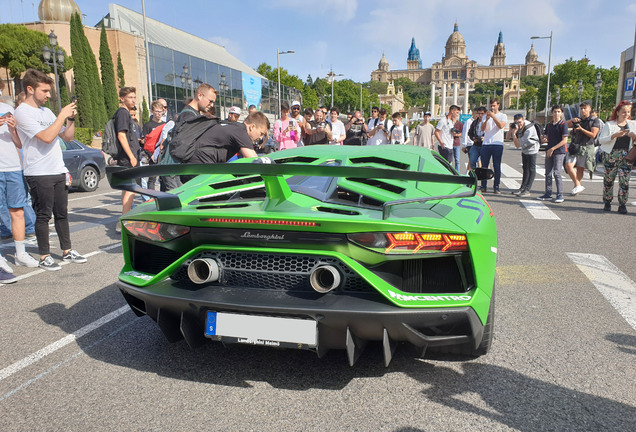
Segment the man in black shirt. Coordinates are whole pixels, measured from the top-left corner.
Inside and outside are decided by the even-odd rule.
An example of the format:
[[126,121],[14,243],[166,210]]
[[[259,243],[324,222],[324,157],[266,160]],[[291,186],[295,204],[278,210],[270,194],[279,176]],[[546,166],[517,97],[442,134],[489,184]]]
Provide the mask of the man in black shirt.
[[363,137],[367,134],[367,126],[365,123],[360,111],[358,109],[353,115],[349,121],[345,124],[346,136],[344,141],[344,145],[363,145],[364,141]]
[[307,137],[304,142],[304,145],[327,144],[332,141],[332,133],[330,125],[324,120],[324,113],[320,108],[314,112],[314,120],[310,121],[305,128],[305,133]]
[[[568,173],[574,184],[571,195],[575,195],[583,191],[586,188],[580,184],[583,177],[584,170],[587,169],[593,173],[595,169],[595,150],[594,143],[601,127],[599,118],[590,116],[591,110],[591,105],[586,102],[580,103],[580,117],[576,117],[567,121],[567,126],[572,129],[572,143],[579,146],[577,154],[571,154],[572,146],[570,146],[565,166]],[[573,168],[576,167],[576,172]]]
[[[119,92],[119,97],[121,106],[114,115],[114,126],[117,137],[117,145],[118,149],[117,160],[117,164],[128,168],[137,166],[139,163],[140,145],[133,125],[133,121],[130,113],[136,108],[136,89],[133,87],[122,87]],[[121,199],[122,201],[122,215],[131,210],[134,199],[134,193],[129,191],[122,191]],[[115,227],[120,228],[119,221]]]
[[263,113],[257,111],[252,113],[245,119],[243,123],[234,122],[226,123],[220,123],[210,128],[197,140],[195,154],[189,159],[188,163],[225,163],[236,154],[239,153],[244,157],[257,157],[252,144],[266,135],[270,126],[269,121]]

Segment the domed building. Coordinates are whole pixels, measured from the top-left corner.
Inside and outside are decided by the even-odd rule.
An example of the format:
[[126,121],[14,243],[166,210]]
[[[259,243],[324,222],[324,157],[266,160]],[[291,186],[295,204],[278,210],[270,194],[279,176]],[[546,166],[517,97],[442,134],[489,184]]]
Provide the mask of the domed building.
[[440,62],[433,63],[430,68],[422,68],[419,49],[417,49],[413,37],[407,58],[407,69],[390,69],[388,61],[383,53],[378,69],[371,73],[371,80],[385,82],[391,82],[395,79],[405,77],[414,82],[425,85],[434,85],[437,89],[450,88],[458,88],[459,95],[454,96],[453,103],[461,103],[466,87],[471,91],[476,83],[481,83],[515,79],[518,83],[519,78],[528,75],[544,75],[546,71],[545,63],[538,61],[538,56],[532,44],[523,64],[506,64],[506,55],[502,31],[498,36],[489,65],[481,65],[467,57],[465,39],[459,31],[459,26],[456,21],[452,32],[446,42],[444,55]]

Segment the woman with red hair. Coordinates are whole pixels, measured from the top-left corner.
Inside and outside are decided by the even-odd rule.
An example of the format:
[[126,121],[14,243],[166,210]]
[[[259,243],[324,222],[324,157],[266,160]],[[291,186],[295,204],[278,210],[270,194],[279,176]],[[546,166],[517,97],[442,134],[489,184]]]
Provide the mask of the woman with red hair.
[[610,120],[604,126],[600,134],[599,141],[604,152],[603,158],[605,169],[603,181],[603,189],[604,211],[611,211],[611,202],[613,198],[613,191],[614,181],[617,175],[619,185],[618,200],[619,204],[618,213],[627,214],[626,204],[628,199],[629,185],[632,163],[627,161],[626,157],[636,138],[636,121],[630,120],[632,104],[627,101],[621,101],[613,111]]

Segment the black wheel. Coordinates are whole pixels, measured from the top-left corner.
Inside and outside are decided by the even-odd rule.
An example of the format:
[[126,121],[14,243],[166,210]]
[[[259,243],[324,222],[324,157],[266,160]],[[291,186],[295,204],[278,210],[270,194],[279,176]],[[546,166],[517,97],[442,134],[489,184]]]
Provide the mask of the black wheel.
[[466,344],[446,346],[436,347],[430,349],[430,352],[436,355],[454,355],[471,358],[476,358],[485,355],[489,350],[493,339],[495,310],[495,290],[493,289],[489,310],[486,323],[484,327],[483,337],[479,346],[475,349],[472,344]]
[[82,190],[87,192],[91,192],[97,189],[99,181],[99,176],[98,172],[93,166],[87,166],[82,169],[79,180],[79,186]]

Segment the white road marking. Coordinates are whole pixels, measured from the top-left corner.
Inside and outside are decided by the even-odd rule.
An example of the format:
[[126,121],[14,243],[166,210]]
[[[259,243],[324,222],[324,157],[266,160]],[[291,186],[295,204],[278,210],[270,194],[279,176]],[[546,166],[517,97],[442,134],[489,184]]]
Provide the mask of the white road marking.
[[[93,256],[118,247],[122,246],[121,242],[104,247],[103,249],[85,254],[84,253],[84,257],[88,258]],[[43,269],[38,268],[30,272],[19,276],[15,278],[17,281],[25,279],[47,271]],[[61,266],[72,264],[61,260],[57,263]]]
[[515,190],[520,189],[520,184],[515,180],[507,178],[502,177],[501,179],[501,183],[502,183],[508,188],[512,190]]
[[545,205],[541,202],[536,200],[519,200],[525,207],[528,211],[535,219],[560,220],[560,218]]
[[73,342],[77,339],[97,329],[130,310],[130,306],[126,305],[81,328],[75,332],[37,351],[5,368],[0,371],[0,381],[5,379],[54,352]]
[[604,256],[592,254],[574,253],[566,253],[569,257],[608,301],[613,306],[632,328],[636,330],[636,283],[632,280],[609,261]]
[[[79,210],[68,211],[68,214],[73,214],[81,212],[85,212],[93,209],[105,207],[110,206],[114,206],[121,205],[121,202],[117,201],[117,202],[108,203],[96,206],[85,208],[77,209]],[[54,227],[54,223],[53,223],[48,226],[53,227]]]
[[501,172],[503,176],[508,177],[522,178],[522,173],[513,168],[507,164],[505,163],[501,163]]
[[71,202],[79,200],[91,198],[99,196],[114,194],[121,194],[121,192],[117,191],[110,191],[112,192],[107,192],[93,195],[89,195],[76,198],[68,199],[68,202]]

